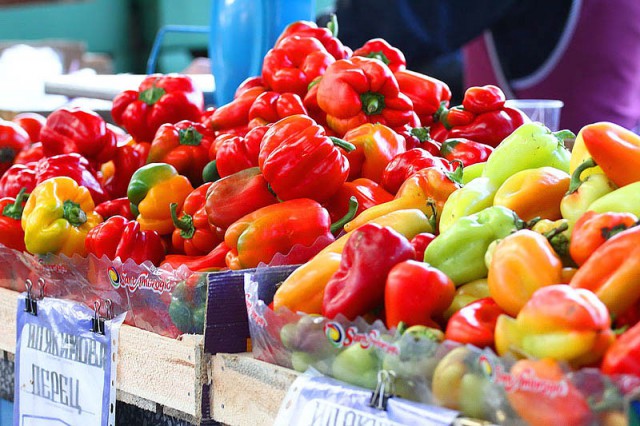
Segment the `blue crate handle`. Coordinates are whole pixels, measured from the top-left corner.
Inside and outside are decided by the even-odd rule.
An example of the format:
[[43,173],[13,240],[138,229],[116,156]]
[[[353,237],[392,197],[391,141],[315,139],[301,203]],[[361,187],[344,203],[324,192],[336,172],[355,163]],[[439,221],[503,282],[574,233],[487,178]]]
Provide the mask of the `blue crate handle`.
[[169,33],[188,33],[209,34],[211,29],[207,26],[176,25],[167,25],[160,28],[157,33],[152,46],[147,63],[146,72],[148,74],[153,74],[156,70],[159,53],[166,34]]

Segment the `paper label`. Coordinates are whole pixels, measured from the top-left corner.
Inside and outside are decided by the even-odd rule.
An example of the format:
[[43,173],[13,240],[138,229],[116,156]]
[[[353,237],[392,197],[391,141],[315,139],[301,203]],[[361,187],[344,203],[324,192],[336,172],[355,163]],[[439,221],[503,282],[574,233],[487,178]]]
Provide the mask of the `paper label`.
[[114,320],[105,322],[105,335],[91,333],[91,320],[94,314],[92,310],[83,305],[68,301],[48,298],[38,301],[37,316],[25,312],[25,298],[23,294],[18,300],[15,375],[14,426],[113,425],[115,421],[115,402],[116,358],[119,328],[124,318],[124,314]]

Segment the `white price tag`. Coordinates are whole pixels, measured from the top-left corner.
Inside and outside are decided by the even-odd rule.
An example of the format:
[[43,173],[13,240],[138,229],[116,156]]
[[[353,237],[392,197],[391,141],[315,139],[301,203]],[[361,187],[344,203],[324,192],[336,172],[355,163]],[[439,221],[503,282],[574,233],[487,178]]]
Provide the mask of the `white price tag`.
[[24,311],[29,299],[22,295],[18,300],[17,323],[17,337],[15,367],[15,385],[14,426],[114,425],[115,416],[115,396],[116,358],[119,328],[125,316],[104,322],[104,334],[92,332],[92,320],[96,316],[92,310],[83,305],[68,301],[46,298],[37,301],[35,314]]

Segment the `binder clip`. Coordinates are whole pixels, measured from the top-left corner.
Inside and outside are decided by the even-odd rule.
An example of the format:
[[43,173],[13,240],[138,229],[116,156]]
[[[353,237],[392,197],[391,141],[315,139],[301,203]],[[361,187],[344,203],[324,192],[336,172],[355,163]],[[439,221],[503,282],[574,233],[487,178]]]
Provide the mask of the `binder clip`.
[[377,378],[377,386],[371,397],[368,405],[379,410],[386,410],[388,399],[395,395],[395,385],[396,373],[390,370],[379,370]]
[[[103,305],[99,299],[94,302],[94,316],[91,322],[91,331],[98,334],[105,335],[105,321],[113,319],[113,312],[112,303],[110,299],[106,299]],[[104,315],[100,312],[103,311]]]
[[37,282],[37,287],[38,294],[36,295],[34,294],[36,290],[33,285],[31,279],[26,279],[25,282],[26,291],[27,293],[25,303],[25,312],[26,312],[32,315],[37,316],[37,301],[44,298],[45,281],[41,276]]

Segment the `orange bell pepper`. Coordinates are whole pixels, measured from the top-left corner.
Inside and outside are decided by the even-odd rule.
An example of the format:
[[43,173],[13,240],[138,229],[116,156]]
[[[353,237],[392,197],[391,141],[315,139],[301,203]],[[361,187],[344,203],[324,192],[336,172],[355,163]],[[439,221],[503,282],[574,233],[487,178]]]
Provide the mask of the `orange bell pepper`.
[[355,146],[355,150],[347,153],[347,157],[350,167],[348,181],[361,177],[370,179],[377,183],[381,183],[384,170],[390,161],[398,154],[406,151],[405,139],[400,135],[390,128],[382,124],[377,123],[375,124],[368,123],[360,126],[349,131],[345,134],[343,139],[351,143]]
[[501,205],[515,211],[522,220],[528,221],[536,217],[553,220],[561,219],[560,203],[569,187],[570,177],[567,173],[552,167],[543,167],[532,169],[522,170],[509,177],[498,189],[494,198],[494,205]]
[[560,283],[562,278],[562,263],[549,242],[544,236],[536,232],[524,229],[516,232],[508,236],[498,243],[493,252],[489,267],[488,280],[489,291],[491,296],[502,309],[509,314],[515,316],[527,302],[535,291],[542,287]]
[[439,221],[443,207],[450,194],[462,186],[458,181],[463,169],[459,168],[453,173],[447,172],[437,167],[427,167],[416,172],[405,181],[398,191],[393,201],[374,206],[364,211],[354,219],[345,225],[344,229],[348,232],[371,220],[393,211],[404,209],[418,209],[427,215],[435,214],[435,222]]
[[[512,382],[518,384],[522,382],[523,386],[515,386],[506,392],[509,403],[519,416],[531,426],[580,425],[588,425],[593,423],[591,411],[586,398],[566,377],[558,362],[550,358],[537,360],[526,359],[517,361],[512,367],[510,371]],[[524,386],[525,382],[529,386]]]
[[495,330],[495,342],[497,351],[500,356],[510,353],[522,357],[544,358],[548,357],[561,361],[565,361],[576,367],[590,365],[600,360],[607,349],[615,339],[611,326],[611,322],[607,308],[592,292],[584,289],[576,289],[564,284],[558,284],[541,288],[534,293],[515,319],[506,315],[501,315],[498,319]]
[[578,220],[575,224],[569,246],[571,256],[578,266],[583,265],[597,248],[614,235],[632,226],[638,221],[638,217],[631,213],[621,213],[613,212],[597,213],[593,211],[587,211]]
[[586,125],[581,131],[586,149],[608,177],[618,186],[623,186],[640,180],[640,136],[621,126],[610,122],[600,122]]
[[611,313],[617,315],[622,313],[640,299],[640,287],[639,283],[640,271],[640,227],[637,226],[626,230],[612,237],[594,251],[585,263],[579,268],[570,283],[571,287],[593,291],[607,307]]
[[127,196],[131,204],[131,210],[136,219],[140,224],[141,230],[155,230],[161,235],[166,235],[172,233],[174,229],[170,205],[176,202],[178,211],[182,208],[184,201],[193,189],[187,177],[178,174],[176,169],[171,165],[163,163],[151,163],[142,167],[135,172],[130,180],[127,192]]

